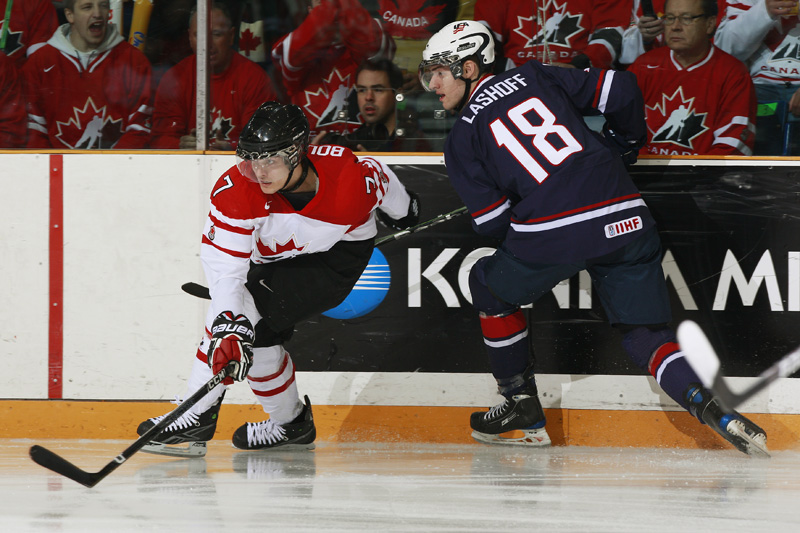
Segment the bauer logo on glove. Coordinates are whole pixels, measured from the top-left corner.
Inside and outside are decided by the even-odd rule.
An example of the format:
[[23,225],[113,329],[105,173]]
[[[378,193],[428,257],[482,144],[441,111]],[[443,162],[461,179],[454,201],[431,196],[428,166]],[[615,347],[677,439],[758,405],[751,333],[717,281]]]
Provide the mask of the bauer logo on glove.
[[241,314],[234,317],[232,312],[226,311],[219,314],[215,319],[211,327],[212,339],[208,351],[208,363],[214,373],[218,373],[230,363],[234,363],[234,368],[222,382],[226,385],[231,385],[234,381],[243,381],[247,376],[249,370],[252,365],[252,347],[254,340],[254,333],[253,326],[247,318]]

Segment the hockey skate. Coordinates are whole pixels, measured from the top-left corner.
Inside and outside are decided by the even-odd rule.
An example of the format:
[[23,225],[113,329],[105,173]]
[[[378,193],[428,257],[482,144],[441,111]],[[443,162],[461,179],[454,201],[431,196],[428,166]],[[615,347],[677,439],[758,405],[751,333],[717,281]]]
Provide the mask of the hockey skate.
[[[211,440],[215,432],[220,408],[224,397],[224,392],[217,401],[206,411],[198,415],[190,410],[185,413],[142,448],[142,451],[155,454],[182,457],[202,457],[206,455],[207,451],[206,441]],[[161,415],[142,422],[137,429],[138,434],[143,435],[167,415]],[[172,403],[181,404],[178,399]],[[185,444],[187,446],[176,446]]]
[[709,426],[739,450],[748,455],[758,457],[770,457],[766,442],[766,434],[764,430],[738,412],[724,413],[710,391],[697,384],[692,384],[686,394],[690,413]]
[[[486,412],[473,412],[470,419],[470,425],[473,430],[472,437],[477,441],[489,444],[518,445],[544,447],[551,444],[550,438],[545,428],[546,419],[537,394],[535,390],[526,389],[506,399]],[[516,435],[508,436],[501,435],[513,431]],[[518,436],[519,431],[522,435]]]
[[234,433],[232,441],[234,447],[246,450],[269,449],[284,446],[301,447],[313,450],[316,433],[311,405],[308,396],[304,396],[305,406],[299,415],[291,422],[283,424],[276,424],[270,419],[265,421],[254,423],[249,422],[238,428]]

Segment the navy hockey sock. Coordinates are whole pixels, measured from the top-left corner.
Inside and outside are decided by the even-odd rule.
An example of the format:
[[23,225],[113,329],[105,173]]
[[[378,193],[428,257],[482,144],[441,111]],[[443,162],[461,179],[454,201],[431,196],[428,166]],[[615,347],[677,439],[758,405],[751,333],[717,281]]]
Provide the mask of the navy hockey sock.
[[528,342],[528,335],[526,319],[522,311],[519,310],[511,314],[503,316],[480,316],[481,329],[483,334],[492,373],[498,381],[510,379],[523,373],[530,361]]
[[669,328],[654,330],[644,327],[638,327],[625,334],[623,340],[623,347],[636,364],[652,375],[664,391],[683,408],[688,409],[685,393],[688,384],[701,381],[686,360],[677,342],[674,332]]

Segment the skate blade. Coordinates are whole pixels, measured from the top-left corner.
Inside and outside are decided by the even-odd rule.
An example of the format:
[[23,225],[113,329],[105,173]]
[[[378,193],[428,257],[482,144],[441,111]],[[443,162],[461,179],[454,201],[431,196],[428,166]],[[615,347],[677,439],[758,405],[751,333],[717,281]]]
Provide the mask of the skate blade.
[[727,432],[745,441],[746,453],[751,456],[756,457],[770,458],[771,456],[767,448],[765,435],[761,433],[754,436],[746,431],[745,426],[740,420],[732,420],[726,428]]
[[551,440],[545,428],[517,430],[496,435],[473,431],[472,436],[476,441],[489,444],[511,445],[537,447],[547,447],[551,445]]
[[207,452],[206,442],[190,442],[186,447],[180,447],[177,445],[168,445],[161,443],[151,442],[142,447],[142,451],[148,453],[176,457],[204,457]]

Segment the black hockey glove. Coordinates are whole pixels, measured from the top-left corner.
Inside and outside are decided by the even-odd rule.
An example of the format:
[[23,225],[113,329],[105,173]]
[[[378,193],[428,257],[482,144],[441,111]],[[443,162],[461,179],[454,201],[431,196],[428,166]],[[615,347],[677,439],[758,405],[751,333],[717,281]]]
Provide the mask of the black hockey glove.
[[400,219],[394,219],[380,209],[377,210],[377,215],[381,223],[388,227],[397,231],[401,231],[417,225],[419,223],[420,211],[420,200],[417,194],[412,191],[407,189],[407,191],[410,197],[410,201],[407,215]]
[[249,320],[243,315],[233,316],[231,311],[224,311],[215,318],[211,328],[212,338],[207,354],[208,365],[216,375],[231,362],[235,362],[235,370],[223,380],[223,384],[230,385],[235,381],[242,381],[246,378],[253,361],[252,346],[254,339],[254,330]]
[[619,153],[626,168],[630,168],[630,166],[636,163],[638,159],[638,154],[641,144],[637,141],[628,141],[610,129],[607,123],[604,123],[602,130],[603,136],[610,142],[612,146],[616,148]]

